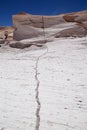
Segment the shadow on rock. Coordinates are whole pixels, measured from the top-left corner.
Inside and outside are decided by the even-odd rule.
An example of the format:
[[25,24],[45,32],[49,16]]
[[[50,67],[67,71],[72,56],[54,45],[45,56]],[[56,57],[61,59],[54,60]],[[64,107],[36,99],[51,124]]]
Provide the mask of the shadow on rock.
[[0,44],[5,44],[5,40],[4,39],[0,39]]
[[35,44],[35,42],[33,43],[34,42],[24,43],[16,41],[15,42],[11,42],[9,45],[10,47],[15,48],[22,49],[31,47],[32,46],[41,47],[45,44],[41,44],[39,43]]

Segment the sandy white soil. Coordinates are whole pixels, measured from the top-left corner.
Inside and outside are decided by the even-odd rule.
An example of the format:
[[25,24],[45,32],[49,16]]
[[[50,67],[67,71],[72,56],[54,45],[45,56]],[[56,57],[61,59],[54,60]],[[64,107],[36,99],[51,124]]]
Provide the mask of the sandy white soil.
[[0,48],[0,130],[87,130],[87,37],[83,38],[78,38],[72,39],[74,38],[60,39],[54,39],[54,41],[48,43],[41,48],[33,47],[22,50],[18,49],[13,49],[5,47]]

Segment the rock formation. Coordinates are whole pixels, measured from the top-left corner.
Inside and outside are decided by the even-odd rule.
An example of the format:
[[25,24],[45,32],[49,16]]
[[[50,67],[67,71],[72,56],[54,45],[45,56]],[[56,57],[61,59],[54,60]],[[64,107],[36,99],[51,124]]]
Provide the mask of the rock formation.
[[66,37],[83,37],[87,35],[87,31],[82,27],[76,26],[78,27],[75,27],[63,30],[64,31],[60,31],[60,32],[55,34],[55,38]]
[[[59,32],[59,31],[55,33],[54,31],[54,36],[57,37],[62,37],[77,36],[79,36],[77,37],[86,35],[87,17],[87,11],[82,11],[80,12],[73,13],[60,15],[54,16],[45,16],[31,15],[23,12],[16,15],[13,15],[13,22],[16,29],[15,28],[14,34],[13,36],[15,40],[19,40],[33,38],[38,37],[43,35],[43,28],[47,29],[51,29],[53,27],[58,26],[57,28],[59,29],[59,26],[58,25],[63,24],[65,24],[66,22],[67,26],[69,22],[76,24],[74,25],[76,26],[71,26],[71,27],[69,30],[67,27],[66,31],[64,28],[64,30]],[[51,34],[49,30],[49,35]],[[46,31],[45,32],[46,34]]]
[[64,20],[69,23],[70,22],[77,24],[75,26],[75,27],[67,29],[64,30],[59,32],[60,33],[56,33],[55,37],[57,38],[62,37],[72,37],[70,36],[75,37],[83,37],[87,35],[87,11],[82,11],[80,12],[67,14],[63,16]]
[[5,39],[5,32],[9,33],[8,34],[7,40],[13,40],[13,32],[15,28],[16,27],[10,26],[6,26],[8,27],[0,27],[0,39]]
[[13,15],[13,21],[14,25],[16,28],[14,32],[14,39],[19,40],[32,38],[42,36],[43,34],[43,28],[49,28],[54,25],[57,25],[61,23],[64,23],[65,21],[62,16],[63,15],[55,16],[44,16],[32,15],[25,13],[19,13],[21,14]]
[[[2,46],[1,44],[8,43],[10,47],[23,49],[24,48],[29,47],[33,45],[41,46],[41,44],[43,44],[52,40],[54,39],[52,38],[69,37],[83,37],[87,35],[87,11],[82,11],[80,12],[73,13],[67,14],[65,14],[53,16],[47,16],[31,15],[24,12],[22,12],[16,15],[13,15],[13,22],[14,26],[12,27],[0,27],[0,42],[0,46]],[[20,41],[23,40],[24,40],[28,39],[28,42]]]

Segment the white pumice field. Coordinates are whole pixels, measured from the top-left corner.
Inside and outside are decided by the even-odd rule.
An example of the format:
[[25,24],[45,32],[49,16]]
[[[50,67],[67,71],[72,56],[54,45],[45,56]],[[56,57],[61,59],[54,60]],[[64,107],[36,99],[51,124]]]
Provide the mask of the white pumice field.
[[60,38],[58,39],[54,38],[52,42],[47,42],[42,48],[33,46],[32,47],[20,50],[21,49],[14,49],[3,45],[0,49],[0,130],[87,130],[87,37],[79,38],[74,38]]

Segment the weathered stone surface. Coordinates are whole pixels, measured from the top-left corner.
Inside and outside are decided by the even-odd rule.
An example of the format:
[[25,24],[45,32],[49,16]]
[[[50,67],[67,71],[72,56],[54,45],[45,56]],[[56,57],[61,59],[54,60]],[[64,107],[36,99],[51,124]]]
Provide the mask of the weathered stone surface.
[[72,37],[70,36],[75,37],[83,37],[87,35],[87,31],[83,28],[78,26],[77,27],[66,29],[62,31],[58,32],[60,33],[55,34],[55,38],[66,37]]
[[31,46],[31,44],[24,44],[20,42],[11,42],[9,45],[10,47],[15,48],[23,49]]
[[[6,49],[0,48],[0,130],[35,130],[36,126],[39,127],[39,130],[87,130],[87,73],[87,46],[83,45],[87,43],[87,37],[79,38],[72,39],[68,38],[60,39],[54,39],[54,41],[46,44],[46,48],[39,50],[32,50],[32,51],[12,49],[8,48]],[[38,124],[38,118],[41,119]]]
[[41,40],[39,41],[35,41],[29,42],[17,41],[13,41],[9,43],[9,46],[13,48],[17,48],[22,49],[30,47],[33,45],[37,46],[38,47],[42,47],[43,45],[44,44],[48,41]]
[[[30,43],[33,44],[43,44],[45,40],[46,41],[51,38],[51,36],[58,38],[59,37],[72,37],[70,36],[82,37],[86,35],[87,35],[87,11],[83,11],[74,13],[60,15],[54,16],[47,16],[31,15],[24,12],[21,13],[16,15],[13,15],[13,22],[15,27],[0,27],[0,44],[2,44],[4,43],[3,39],[5,39],[5,34],[6,30],[8,32],[8,36],[7,38],[8,42],[13,41],[13,39],[17,41],[23,40],[26,39],[38,38],[35,42],[31,42],[30,41],[29,46],[27,43],[26,45],[22,43],[21,46],[18,41],[14,46],[14,44],[10,44],[10,46],[20,48],[24,48],[30,46]],[[42,40],[37,40],[40,38]],[[18,42],[18,46],[17,44]]]
[[87,10],[85,11],[78,12],[67,14],[66,14],[62,17],[66,20],[64,21],[70,22],[74,22],[78,21],[83,22],[87,22]]
[[20,13],[16,15],[13,15],[13,22],[15,26],[22,25],[22,26],[25,25],[31,26],[37,28],[43,28],[43,20],[45,24],[44,25],[45,28],[48,28],[52,26],[57,24],[64,23],[65,22],[62,16],[64,15],[51,16],[47,16],[35,15],[31,15],[26,13],[24,14],[20,14]]
[[54,25],[61,24],[59,23],[64,23],[65,21],[62,16],[63,15],[55,16],[42,16],[32,15],[24,13],[20,13],[22,14],[14,15],[13,16],[13,21],[14,25],[16,28],[14,32],[14,39],[19,40],[25,39],[32,38],[40,36],[44,35],[43,34],[43,28],[49,28]]
[[78,25],[85,29],[86,31],[87,29],[87,11],[83,11],[81,12],[73,13],[64,15],[63,18],[66,20],[64,21],[70,22],[74,22],[78,24],[76,25]]
[[64,29],[66,30],[61,31],[55,35],[56,38],[61,37],[70,37],[70,36],[74,37],[72,36],[77,37],[83,37],[87,35],[87,11],[83,11],[81,12],[73,13],[64,15],[63,17],[66,22],[72,22],[76,23],[77,26],[74,27],[69,29]]
[[0,25],[0,37],[1,39],[5,39],[5,32],[8,32],[8,36],[7,40],[13,40],[13,32],[15,28],[16,27],[10,26],[8,26],[4,27],[6,26],[1,27]]
[[[16,28],[14,32],[14,39],[19,40],[32,38],[42,36],[43,34],[43,28],[45,28],[45,34],[48,28],[49,29],[54,26],[58,26],[57,28],[59,28],[59,24],[65,24],[65,22],[68,26],[68,22],[75,22],[77,25],[76,29],[75,27],[70,27],[73,29],[67,30],[69,32],[69,36],[75,35],[79,36],[80,35],[82,36],[81,34],[83,33],[83,37],[86,33],[85,31],[87,24],[86,25],[87,19],[87,11],[82,11],[80,12],[73,13],[60,15],[54,16],[45,16],[31,15],[23,12],[19,14],[15,15],[13,15],[13,21],[14,25]],[[82,29],[82,31],[80,28],[77,32],[77,27],[78,29],[81,25]],[[49,30],[49,36],[51,32]],[[78,31],[80,30],[80,32]]]
[[0,39],[0,44],[4,44],[5,42],[5,40],[4,39]]

